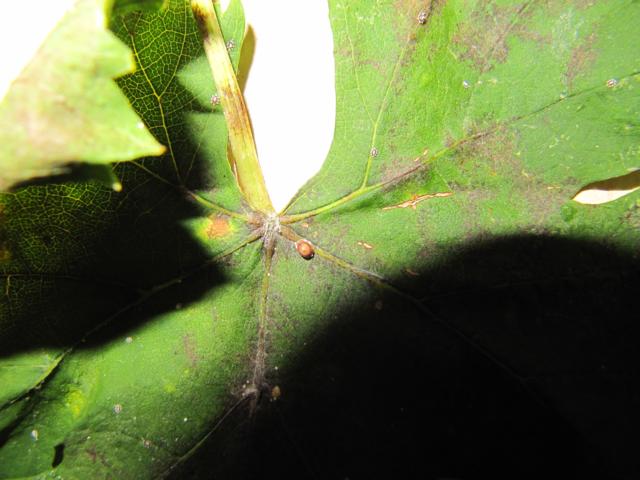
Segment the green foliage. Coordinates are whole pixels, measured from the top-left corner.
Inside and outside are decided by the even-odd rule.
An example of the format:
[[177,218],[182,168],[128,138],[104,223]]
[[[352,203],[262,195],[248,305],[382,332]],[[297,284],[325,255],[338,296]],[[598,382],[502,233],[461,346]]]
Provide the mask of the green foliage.
[[[336,62],[337,117],[334,143],[325,164],[277,218],[257,215],[244,203],[227,160],[226,129],[222,113],[211,102],[213,83],[187,1],[173,0],[161,12],[133,12],[110,23],[135,56],[137,71],[119,80],[120,87],[158,142],[168,147],[164,155],[115,165],[124,190],[118,194],[94,182],[25,187],[3,197],[0,204],[0,352],[0,478],[60,476],[64,478],[153,478],[224,474],[238,479],[242,463],[251,475],[273,466],[296,468],[296,461],[325,478],[363,470],[380,474],[428,459],[424,476],[483,471],[482,449],[499,446],[512,472],[543,475],[553,449],[517,449],[523,439],[584,447],[597,466],[625,475],[637,469],[623,434],[634,429],[625,423],[637,330],[627,315],[637,283],[638,192],[598,208],[569,200],[586,183],[624,173],[638,164],[640,97],[639,4],[635,2],[387,1],[330,0]],[[240,2],[234,1],[222,20],[225,38],[235,42],[230,52],[236,65],[245,25]],[[312,243],[316,257],[305,261],[294,246],[303,237]],[[280,429],[286,431],[287,453],[273,460]],[[566,472],[590,472],[567,455]],[[452,445],[458,456],[445,465],[440,452]],[[489,438],[496,427],[512,433],[500,441]],[[424,451],[408,434],[425,439],[431,450]],[[248,442],[241,432],[250,431],[256,441]]]
[[69,11],[49,35],[38,51],[18,77],[14,80],[9,91],[0,104],[0,190],[5,190],[17,183],[37,177],[67,173],[74,162],[84,162],[101,166],[89,171],[94,178],[105,178],[109,184],[119,185],[111,173],[110,162],[130,160],[142,156],[161,154],[165,149],[150,134],[141,120],[132,110],[126,98],[118,88],[113,79],[134,70],[135,64],[130,52],[106,27],[107,0],[79,0]]

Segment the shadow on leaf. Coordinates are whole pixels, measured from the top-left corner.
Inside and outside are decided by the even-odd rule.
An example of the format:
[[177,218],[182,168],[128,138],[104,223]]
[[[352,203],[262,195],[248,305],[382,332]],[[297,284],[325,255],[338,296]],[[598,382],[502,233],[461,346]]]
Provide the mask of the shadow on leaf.
[[[260,478],[266,475],[279,478],[404,478],[447,479],[632,478],[640,471],[632,440],[638,427],[640,389],[636,380],[640,328],[633,313],[640,276],[637,261],[624,252],[590,242],[538,236],[522,236],[483,241],[461,248],[438,267],[402,283],[424,301],[433,314],[426,314],[393,292],[360,307],[361,314],[344,314],[328,331],[311,341],[292,366],[269,379],[271,387],[278,385],[279,400],[265,398],[252,418],[243,409],[234,413],[199,451],[188,469],[181,469],[175,478]],[[510,374],[471,344],[478,343],[517,374]],[[457,329],[463,336],[444,326],[436,317]]]
[[[207,262],[210,256],[184,227],[183,222],[200,214],[195,206],[174,188],[146,179],[127,183],[132,175],[140,175],[131,165],[119,172],[125,179],[125,191],[117,194],[94,184],[74,184],[30,187],[17,193],[18,201],[12,201],[5,210],[5,233],[8,237],[9,250],[16,253],[11,261],[30,270],[13,272],[9,266],[3,278],[4,310],[0,350],[2,357],[43,347],[70,347],[94,328],[143,296],[148,290],[178,277]],[[164,293],[167,305],[188,304],[224,279],[212,264],[207,269],[207,281],[195,282],[188,288],[175,287]],[[115,320],[109,331],[113,335],[122,334],[131,324],[118,327]],[[98,337],[100,342],[108,342],[111,337],[104,330]],[[151,317],[141,314],[134,322],[141,324]],[[85,211],[86,201],[97,202]],[[174,302],[169,299],[174,293],[176,297]],[[53,270],[49,261],[56,262]],[[83,230],[74,230],[81,225]]]

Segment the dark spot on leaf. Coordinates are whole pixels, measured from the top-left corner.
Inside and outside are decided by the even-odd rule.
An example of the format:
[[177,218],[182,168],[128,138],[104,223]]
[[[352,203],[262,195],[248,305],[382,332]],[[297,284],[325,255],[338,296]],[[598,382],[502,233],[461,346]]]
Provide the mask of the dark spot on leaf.
[[54,468],[58,466],[62,463],[64,456],[64,450],[65,446],[64,443],[63,443],[56,445],[54,448],[54,455],[51,466]]
[[206,26],[207,18],[207,14],[198,3],[192,4],[191,8],[197,24],[203,38],[205,39],[210,38]]
[[593,47],[593,45],[596,39],[596,34],[592,33],[572,51],[571,57],[568,64],[566,74],[567,89],[570,91],[573,87],[574,80],[578,76],[593,64],[596,58],[596,53]]
[[110,464],[102,453],[97,451],[95,445],[90,446],[92,447],[86,449],[85,451],[90,458],[93,464],[94,462],[94,465],[98,459],[102,465],[106,467],[110,467]]
[[516,6],[502,7],[490,5],[479,8],[471,14],[454,38],[454,42],[462,47],[461,59],[470,61],[481,72],[489,71],[492,67],[494,62],[501,63],[505,62],[508,55],[507,39],[510,33],[525,33],[526,31],[520,23],[520,18],[525,15],[526,6]]
[[183,336],[183,345],[185,353],[191,364],[192,368],[196,368],[199,360],[196,350],[196,345],[195,340],[193,336],[189,334]]

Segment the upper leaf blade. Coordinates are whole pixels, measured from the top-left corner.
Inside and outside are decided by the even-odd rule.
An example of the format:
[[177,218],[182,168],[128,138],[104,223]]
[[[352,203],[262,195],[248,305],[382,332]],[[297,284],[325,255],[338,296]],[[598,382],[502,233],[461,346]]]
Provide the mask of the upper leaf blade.
[[36,177],[65,173],[70,163],[81,162],[101,164],[160,154],[165,150],[148,131],[114,81],[115,78],[132,71],[135,67],[130,51],[106,29],[107,17],[104,0],[79,0],[50,34],[31,61],[14,81],[0,105],[0,141],[2,145],[2,160],[0,179],[0,189],[6,189],[16,183]]
[[[640,58],[632,46],[638,36],[623,19],[639,15],[634,2],[602,2],[595,5],[561,4],[543,5],[536,2],[383,2],[379,4],[356,2],[333,2],[331,11],[336,49],[337,103],[336,136],[325,165],[291,203],[288,213],[307,211],[336,202],[364,186],[392,181],[420,165],[434,163],[444,155],[452,155],[443,168],[459,170],[462,144],[485,143],[498,134],[517,137],[512,161],[520,163],[525,173],[539,175],[549,183],[570,182],[572,194],[585,183],[627,172],[637,161],[636,143],[638,134],[634,119],[638,109],[635,74],[640,70]],[[465,172],[455,182],[469,182],[469,172]],[[513,183],[515,173],[506,173],[505,183]],[[424,24],[417,20],[421,11],[426,13]],[[488,148],[498,149],[505,138]],[[495,167],[506,168],[505,159]]]

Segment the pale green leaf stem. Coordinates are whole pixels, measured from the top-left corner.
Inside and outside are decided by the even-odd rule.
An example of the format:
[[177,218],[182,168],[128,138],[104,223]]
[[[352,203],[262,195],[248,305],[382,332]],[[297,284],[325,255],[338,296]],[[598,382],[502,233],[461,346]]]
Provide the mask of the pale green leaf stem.
[[224,39],[213,4],[211,0],[191,0],[191,6],[204,41],[204,48],[218,90],[229,133],[229,144],[232,155],[235,174],[240,188],[248,202],[257,212],[270,213],[274,212],[266,187],[258,159],[251,126],[243,96],[227,51],[228,47]]

